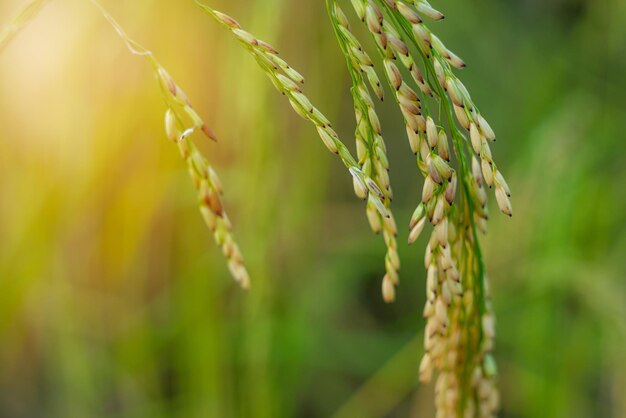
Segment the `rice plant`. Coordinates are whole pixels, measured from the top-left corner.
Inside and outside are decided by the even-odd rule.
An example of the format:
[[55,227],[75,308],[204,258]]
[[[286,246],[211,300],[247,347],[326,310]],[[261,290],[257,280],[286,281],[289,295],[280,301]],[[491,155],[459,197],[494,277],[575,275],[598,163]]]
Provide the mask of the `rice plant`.
[[[385,98],[384,79],[404,121],[410,150],[415,155],[417,168],[424,178],[420,200],[409,222],[409,245],[416,242],[429,222],[433,226],[425,251],[427,301],[422,314],[426,320],[424,345],[425,351],[419,368],[420,380],[426,383],[437,373],[435,404],[440,417],[493,417],[499,409],[499,396],[495,386],[496,367],[491,353],[494,347],[495,323],[478,233],[487,229],[487,188],[493,188],[498,206],[503,213],[512,217],[509,187],[493,158],[490,145],[497,138],[493,130],[454,71],[467,65],[441,41],[424,21],[442,21],[445,16],[425,0],[350,0],[356,18],[371,35],[372,48],[380,59],[373,60],[353,30],[351,21],[337,0],[326,0],[327,12],[350,75],[355,126],[356,159],[329,120],[303,92],[304,77],[284,60],[273,46],[245,30],[235,19],[196,0],[202,10],[230,31],[245,50],[249,52],[279,92],[285,96],[296,113],[314,126],[324,146],[339,157],[350,175],[356,196],[366,202],[366,215],[372,230],[382,234],[387,250],[384,263],[385,271],[381,287],[385,302],[394,302],[399,281],[400,260],[398,255],[397,228],[391,205],[393,196],[389,175],[390,164],[383,135],[383,124],[376,111],[376,101]],[[177,145],[198,193],[201,214],[226,258],[232,275],[243,288],[249,288],[250,280],[222,202],[222,184],[213,168],[191,139],[199,131],[215,142],[216,136],[194,109],[187,96],[149,50],[127,36],[120,26],[96,0],[91,0],[126,44],[130,52],[147,59],[157,77],[166,106],[165,135]],[[46,1],[38,0],[31,3],[0,35],[0,50],[35,14]]]

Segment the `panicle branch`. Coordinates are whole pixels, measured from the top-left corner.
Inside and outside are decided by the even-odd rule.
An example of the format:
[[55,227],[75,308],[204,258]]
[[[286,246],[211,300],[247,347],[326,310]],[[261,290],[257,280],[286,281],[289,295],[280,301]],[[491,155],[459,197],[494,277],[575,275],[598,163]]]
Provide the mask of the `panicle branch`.
[[[389,211],[389,217],[383,218],[370,201],[367,206],[367,216],[372,230],[376,233],[382,232],[387,248],[386,265],[386,272],[382,282],[382,291],[383,299],[389,303],[395,300],[395,289],[399,282],[398,272],[400,267],[400,263],[397,248],[397,226],[389,207],[392,197],[392,191],[389,178],[389,163],[386,151],[386,147],[382,134],[382,127],[367,85],[369,85],[375,95],[382,101],[384,93],[379,79],[374,69],[374,64],[351,31],[346,17],[339,5],[335,4],[333,9],[329,9],[331,21],[341,48],[346,58],[347,65],[352,79],[352,93],[357,126],[355,133],[358,162],[364,173],[375,181],[376,185],[383,193],[385,206]],[[359,197],[364,198],[359,189],[355,184],[355,191]]]
[[224,209],[222,198],[223,194],[222,183],[206,158],[195,145],[191,139],[192,135],[197,132],[201,132],[212,141],[217,141],[216,136],[194,109],[188,97],[150,51],[129,37],[113,17],[95,0],[91,0],[115,30],[124,42],[131,53],[145,57],[151,65],[161,88],[162,95],[167,107],[165,114],[165,131],[168,138],[178,146],[181,156],[187,165],[189,174],[198,193],[199,209],[206,224],[213,233],[215,241],[221,249],[227,260],[229,270],[237,283],[244,289],[248,289],[250,285],[250,278],[241,252],[232,232],[232,225]]

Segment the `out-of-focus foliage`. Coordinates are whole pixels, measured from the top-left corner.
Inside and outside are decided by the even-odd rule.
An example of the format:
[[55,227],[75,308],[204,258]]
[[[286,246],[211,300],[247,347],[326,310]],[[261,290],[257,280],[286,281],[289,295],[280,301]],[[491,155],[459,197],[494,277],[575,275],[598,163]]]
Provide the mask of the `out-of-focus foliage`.
[[[417,386],[424,276],[422,265],[423,242],[400,251],[404,262],[398,303],[386,307],[379,298],[382,244],[370,234],[359,202],[352,198],[351,181],[309,128],[297,118],[234,40],[189,2],[136,1],[103,3],[132,36],[154,51],[219,135],[219,144],[200,144],[222,174],[229,208],[252,275],[253,289],[246,295],[235,286],[197,211],[194,192],[175,147],[164,138],[161,117],[164,107],[146,62],[130,55],[90,2],[55,0],[0,55],[0,417],[399,417],[432,415],[432,389]],[[626,3],[620,0],[480,1],[440,2],[448,23],[438,28],[442,38],[469,63],[463,78],[500,137],[494,148],[513,191],[514,219],[493,215],[490,233],[483,238],[498,323],[497,353],[505,417],[625,417],[626,271],[626,104]],[[343,137],[350,138],[353,125],[347,75],[321,2],[276,0],[214,1],[212,5],[235,16],[256,34],[273,43],[307,78],[307,92],[335,122]],[[405,223],[419,197],[419,177],[393,106],[381,106],[397,196],[407,196],[394,202],[399,222]],[[26,1],[0,0],[0,21],[6,22]]]

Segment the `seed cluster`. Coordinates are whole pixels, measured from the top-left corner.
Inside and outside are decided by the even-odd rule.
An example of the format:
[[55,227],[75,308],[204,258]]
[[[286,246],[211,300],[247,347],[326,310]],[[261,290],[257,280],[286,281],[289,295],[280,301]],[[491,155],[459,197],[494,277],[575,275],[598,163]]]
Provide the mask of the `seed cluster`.
[[224,209],[222,201],[223,191],[222,184],[217,174],[206,159],[190,139],[191,135],[196,131],[201,131],[212,140],[217,140],[213,132],[196,113],[186,95],[176,84],[169,74],[155,61],[153,64],[168,106],[165,115],[165,128],[167,137],[172,141],[177,144],[182,158],[187,164],[190,176],[198,192],[200,211],[206,224],[213,233],[215,241],[221,248],[223,253],[227,260],[229,269],[234,279],[244,289],[248,289],[250,285],[250,279],[240,249],[233,236],[231,223]]
[[[383,191],[385,205],[388,210],[392,197],[392,191],[389,176],[389,162],[383,137],[381,123],[377,115],[372,97],[368,89],[367,84],[379,99],[383,100],[384,92],[372,61],[350,30],[350,26],[345,15],[339,6],[335,4],[335,9],[331,15],[339,42],[346,59],[353,83],[352,90],[357,127],[355,132],[357,155],[359,164],[364,173],[375,181],[379,189]],[[399,282],[398,273],[400,263],[397,248],[397,228],[395,220],[390,210],[388,217],[382,217],[373,204],[369,202],[367,206],[367,217],[374,233],[382,233],[387,247],[386,264],[386,273],[382,282],[382,294],[385,301],[389,303],[395,300],[395,289]],[[355,191],[358,197],[365,199],[365,195],[361,194],[359,188],[355,186]]]
[[216,135],[205,123],[195,110],[187,96],[149,50],[133,40],[128,36],[114,18],[95,0],[91,0],[125,43],[131,53],[145,57],[151,65],[160,87],[167,109],[165,113],[165,129],[167,137],[177,144],[182,157],[188,166],[188,170],[198,194],[200,211],[207,225],[213,233],[215,241],[220,247],[227,260],[229,269],[236,282],[244,289],[248,289],[250,285],[250,278],[239,247],[235,241],[232,231],[232,225],[224,209],[222,199],[223,191],[221,182],[213,168],[191,140],[191,136],[199,131],[213,141],[217,141]]
[[[493,348],[495,328],[476,230],[485,231],[488,215],[486,186],[495,188],[496,199],[502,212],[511,216],[510,190],[493,159],[489,143],[495,141],[495,133],[472,101],[468,91],[452,70],[465,68],[465,62],[448,48],[424,23],[425,17],[439,22],[445,16],[424,0],[407,1],[395,0],[351,0],[354,10],[372,36],[382,62],[386,79],[405,122],[410,148],[417,157],[417,165],[424,178],[421,200],[409,223],[409,244],[416,242],[429,221],[433,226],[425,256],[427,299],[424,311],[426,322],[424,344],[426,352],[420,364],[420,380],[428,382],[437,370],[436,401],[438,417],[474,416],[495,417],[499,401],[494,382],[495,363],[490,353]],[[362,74],[358,80],[367,78],[373,91],[382,98],[374,64],[353,35],[347,32],[348,20],[335,0],[327,0],[329,12],[352,73],[358,68]],[[429,101],[438,105],[438,114],[430,110]],[[365,89],[361,81],[358,91]],[[452,157],[458,161],[454,169]]]

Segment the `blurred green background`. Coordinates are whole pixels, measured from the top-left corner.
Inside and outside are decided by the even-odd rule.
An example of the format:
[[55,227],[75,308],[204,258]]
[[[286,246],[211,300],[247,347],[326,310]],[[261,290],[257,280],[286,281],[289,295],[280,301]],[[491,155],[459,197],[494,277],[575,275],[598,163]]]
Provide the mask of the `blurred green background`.
[[[102,1],[132,37],[154,51],[222,140],[216,145],[197,140],[223,177],[228,207],[254,282],[250,293],[239,292],[198,213],[194,191],[174,145],[165,139],[162,124],[164,105],[148,64],[128,51],[96,9],[85,0],[54,0],[0,55],[0,418],[194,417],[434,417],[432,388],[417,384],[424,296],[423,239],[411,248],[401,245],[403,265],[398,303],[388,307],[381,302],[379,284],[383,273],[384,243],[369,231],[362,203],[353,197],[350,179],[337,159],[327,153],[312,128],[299,119],[239,45],[190,1]],[[434,2],[448,17],[431,28],[470,64],[460,76],[500,136],[493,150],[513,190],[514,218],[492,215],[489,234],[483,238],[498,323],[497,356],[504,417],[626,417],[626,223],[626,3],[622,0],[458,0]],[[306,93],[333,121],[351,147],[353,126],[348,76],[321,0],[210,0],[211,5],[233,15],[252,32],[275,45],[289,62],[307,77]],[[397,218],[404,226],[419,198],[422,181],[409,150],[401,120],[390,102],[379,107],[391,160]],[[0,0],[0,22],[6,22],[27,3],[23,0]],[[405,243],[407,231],[401,227],[400,241]]]

